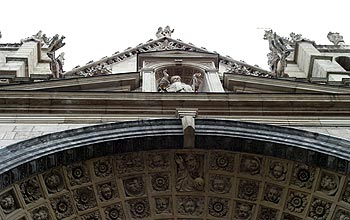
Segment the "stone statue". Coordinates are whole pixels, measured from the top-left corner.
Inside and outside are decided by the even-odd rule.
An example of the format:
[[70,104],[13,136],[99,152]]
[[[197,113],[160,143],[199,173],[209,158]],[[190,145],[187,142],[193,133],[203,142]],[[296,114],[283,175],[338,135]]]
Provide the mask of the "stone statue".
[[335,45],[345,45],[345,43],[343,39],[343,36],[336,32],[329,32],[327,35],[328,40],[334,44]]
[[172,76],[169,81],[169,76],[167,68],[162,71],[163,77],[159,80],[158,85],[158,91],[161,92],[189,92],[198,91],[199,86],[201,82],[200,78],[201,74],[199,73],[195,73],[192,78],[192,86],[189,85],[181,82],[181,77],[177,75],[173,76]]
[[172,76],[170,80],[171,84],[170,85],[167,89],[168,92],[193,92],[192,87],[184,83],[181,82],[181,77],[177,75],[173,76]]
[[65,38],[65,36],[58,37],[60,36],[57,34],[51,39],[48,49],[49,52],[54,52],[61,48],[66,44],[62,42]]
[[0,30],[0,40],[2,37],[1,31]]
[[290,53],[291,52],[287,49],[286,44],[283,39],[276,34],[277,33],[270,30],[265,30],[264,39],[264,40],[268,40],[269,44],[269,48],[271,52],[268,55],[268,63],[272,72],[277,76],[275,77],[284,77],[285,75],[284,71],[287,65],[286,59]]
[[199,84],[200,85],[202,81],[200,77],[201,77],[201,73],[195,73],[194,75],[193,73],[192,80],[192,86],[191,86],[193,91],[198,92],[199,88]]
[[50,69],[54,78],[60,78],[62,76],[63,72],[64,58],[64,54],[66,53],[62,52],[58,57],[55,57],[55,53],[53,52],[48,52],[47,54],[48,56],[51,60],[50,65]]
[[166,26],[164,29],[161,27],[159,27],[156,33],[156,37],[158,38],[165,37],[171,37],[171,35],[174,31],[174,29],[171,29],[170,26]]

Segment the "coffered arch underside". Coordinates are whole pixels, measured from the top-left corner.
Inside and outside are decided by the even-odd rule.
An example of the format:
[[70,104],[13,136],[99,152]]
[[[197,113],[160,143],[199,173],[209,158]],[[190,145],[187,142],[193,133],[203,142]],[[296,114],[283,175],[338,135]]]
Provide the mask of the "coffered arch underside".
[[[26,220],[61,219],[77,220],[114,219],[187,219],[314,219],[318,220],[337,219],[346,219],[350,214],[350,184],[348,172],[348,141],[292,129],[247,123],[210,120],[198,120],[196,124],[196,146],[192,149],[183,149],[181,120],[151,120],[145,121],[100,125],[58,133],[37,138],[2,149],[2,156],[6,151],[12,153],[0,166],[1,172],[0,219]],[[337,147],[339,153],[331,154]]]

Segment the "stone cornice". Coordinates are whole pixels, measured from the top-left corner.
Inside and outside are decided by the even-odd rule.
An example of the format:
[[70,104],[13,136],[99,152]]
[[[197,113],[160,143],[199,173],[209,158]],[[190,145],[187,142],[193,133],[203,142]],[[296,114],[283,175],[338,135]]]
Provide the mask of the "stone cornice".
[[229,116],[318,116],[350,117],[350,94],[227,94],[209,93],[205,94],[199,93],[166,93],[168,94],[159,93],[95,92],[65,92],[21,91],[0,91],[0,114],[38,114],[69,114],[96,115],[107,114],[111,115],[148,116],[174,116],[177,108],[198,108],[199,116],[205,117],[214,116],[224,117]]

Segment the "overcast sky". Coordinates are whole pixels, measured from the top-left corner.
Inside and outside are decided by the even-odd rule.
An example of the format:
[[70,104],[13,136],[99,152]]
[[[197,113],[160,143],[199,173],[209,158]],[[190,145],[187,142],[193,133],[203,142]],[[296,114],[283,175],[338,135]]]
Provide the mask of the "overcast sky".
[[8,43],[17,42],[42,30],[48,36],[53,36],[55,33],[66,36],[65,45],[59,52],[65,52],[65,72],[77,65],[83,65],[91,60],[98,60],[103,57],[147,41],[152,38],[156,38],[155,34],[159,26],[164,27],[168,25],[176,30],[171,37],[185,41],[200,47],[205,47],[211,51],[216,51],[223,55],[228,55],[237,60],[243,60],[252,65],[256,64],[268,70],[267,62],[268,42],[263,40],[264,28],[271,28],[282,36],[288,36],[290,32],[300,33],[319,44],[330,44],[326,38],[328,31],[339,32],[344,36],[345,43],[350,43],[349,6],[348,0],[320,0],[316,1],[306,0],[283,1],[279,0],[246,0],[242,1],[226,0],[207,1],[191,0],[164,1],[158,0],[131,0],[123,1],[109,0],[87,1],[62,0],[58,1],[46,0],[7,0],[0,3],[0,30],[3,36],[0,43]]

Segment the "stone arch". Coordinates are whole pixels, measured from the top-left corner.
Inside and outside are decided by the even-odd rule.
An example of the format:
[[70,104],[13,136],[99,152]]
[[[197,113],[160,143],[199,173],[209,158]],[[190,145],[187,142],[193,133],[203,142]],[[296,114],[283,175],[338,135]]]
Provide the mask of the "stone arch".
[[[350,213],[350,184],[347,178],[350,149],[349,141],[320,134],[282,127],[242,122],[196,119],[196,144],[194,149],[183,149],[183,133],[180,119],[162,119],[106,124],[88,127],[46,135],[6,147],[0,150],[1,156],[0,175],[1,185],[0,200],[9,201],[9,205],[0,204],[0,217],[7,219],[32,219],[47,212],[51,219],[117,219],[139,219],[183,219],[192,217],[206,219],[228,218],[255,219],[264,217],[270,219],[303,219],[307,217],[315,219],[323,215],[337,219]],[[29,186],[33,191],[25,191]],[[39,195],[32,192],[40,191]]]
[[350,57],[346,56],[338,56],[340,57],[336,57],[335,60],[339,65],[343,67],[346,71],[350,71]]

